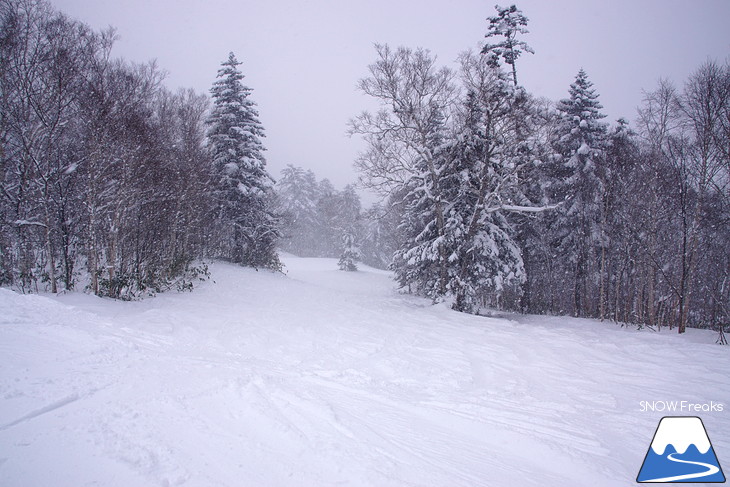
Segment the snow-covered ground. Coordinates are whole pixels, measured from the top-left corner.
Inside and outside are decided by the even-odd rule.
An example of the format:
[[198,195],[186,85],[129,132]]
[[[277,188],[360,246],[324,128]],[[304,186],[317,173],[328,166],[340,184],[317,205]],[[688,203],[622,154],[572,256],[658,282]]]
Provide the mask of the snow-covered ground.
[[[288,276],[217,263],[212,266],[213,278],[190,293],[168,293],[139,302],[117,302],[77,293],[54,297],[18,294],[0,288],[0,486],[326,486],[330,485],[417,486],[632,486],[660,418],[666,415],[700,415],[722,465],[730,466],[730,348],[714,344],[715,334],[691,329],[683,338],[671,333],[640,332],[590,320],[510,315],[500,318],[467,316],[418,298],[398,294],[387,273],[366,268],[356,274],[336,271],[336,260],[284,258]],[[723,412],[641,412],[641,400],[723,404]]]

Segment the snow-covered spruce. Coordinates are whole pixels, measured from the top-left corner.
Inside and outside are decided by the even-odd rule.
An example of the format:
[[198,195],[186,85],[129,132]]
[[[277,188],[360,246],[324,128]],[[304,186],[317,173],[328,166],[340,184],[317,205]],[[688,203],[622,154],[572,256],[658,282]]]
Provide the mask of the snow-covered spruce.
[[549,195],[552,200],[562,202],[560,209],[547,217],[551,220],[548,225],[553,247],[561,258],[560,263],[572,280],[573,312],[577,317],[586,315],[587,296],[598,293],[593,284],[599,281],[599,263],[595,256],[599,255],[603,237],[602,218],[605,175],[605,151],[608,145],[607,126],[602,120],[606,116],[601,113],[602,106],[585,71],[581,68],[569,90],[570,97],[558,102],[559,121],[555,145],[556,153],[549,165]]
[[242,84],[243,76],[238,67],[240,63],[232,52],[219,70],[211,91],[214,106],[209,119],[208,141],[213,160],[213,189],[216,208],[217,229],[220,234],[217,254],[234,262],[255,267],[279,268],[280,264],[275,249],[276,242],[280,236],[279,220],[272,210],[270,202],[273,180],[266,170],[266,162],[263,155],[264,147],[260,139],[265,136],[254,102],[250,99],[251,89]]
[[343,245],[344,249],[338,262],[339,269],[345,271],[357,271],[357,263],[360,258],[360,251],[356,245],[355,240],[355,236],[352,231],[348,231],[343,238]]
[[400,48],[394,51],[386,46],[377,46],[379,59],[371,68],[371,77],[361,80],[361,90],[381,100],[382,110],[375,116],[365,113],[352,122],[352,132],[365,135],[370,148],[357,160],[366,184],[388,195],[391,210],[400,212],[399,245],[391,266],[402,289],[437,300],[453,300],[453,307],[460,311],[477,312],[488,294],[499,296],[506,286],[521,284],[524,279],[522,256],[505,213],[542,211],[551,207],[535,207],[522,192],[520,174],[535,161],[529,142],[529,96],[509,81],[508,75],[493,65],[487,57],[468,53],[462,55],[460,76],[465,89],[463,98],[456,93],[455,73],[445,68],[438,69],[429,51]]

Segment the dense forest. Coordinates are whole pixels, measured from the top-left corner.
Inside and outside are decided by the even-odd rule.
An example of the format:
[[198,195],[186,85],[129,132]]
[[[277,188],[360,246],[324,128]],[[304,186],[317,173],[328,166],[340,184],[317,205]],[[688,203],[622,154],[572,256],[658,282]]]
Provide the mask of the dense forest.
[[189,90],[172,93],[162,85],[163,75],[154,63],[139,65],[111,58],[115,34],[113,30],[97,32],[51,8],[47,2],[34,0],[2,1],[0,37],[1,139],[0,283],[25,291],[74,289],[85,276],[88,290],[103,297],[128,298],[173,287],[186,290],[206,268],[193,262],[208,255],[254,266],[279,268],[274,246],[279,235],[277,216],[270,210],[273,180],[266,172],[261,141],[263,130],[233,54],[225,61],[211,90],[212,99]]
[[[360,90],[381,102],[378,113],[365,112],[351,120],[350,132],[364,137],[369,146],[356,162],[364,186],[381,194],[385,202],[360,215],[357,237],[364,262],[377,266],[389,265],[403,290],[451,302],[454,309],[474,313],[487,306],[533,313],[566,314],[612,320],[652,327],[677,327],[680,333],[688,326],[721,328],[729,322],[730,278],[730,65],[707,61],[679,88],[666,79],[645,95],[635,128],[624,119],[606,124],[598,93],[584,70],[580,68],[564,99],[554,102],[534,97],[518,84],[517,58],[533,51],[519,36],[526,33],[527,18],[513,5],[489,18],[488,41],[480,53],[464,52],[456,69],[440,66],[429,50],[376,46],[377,60],[369,66],[370,76],[360,81]],[[297,194],[282,187],[282,193],[300,201],[287,207],[305,213],[297,232],[323,224],[327,217],[316,220],[317,190],[313,175],[303,174]]]
[[380,103],[380,110],[354,116],[348,130],[368,144],[355,163],[361,177],[358,185],[382,196],[382,202],[364,210],[354,184],[339,190],[310,171],[291,164],[276,181],[267,173],[263,141],[265,134],[253,98],[233,53],[223,62],[209,96],[186,90],[171,92],[163,86],[163,74],[154,63],[140,65],[113,59],[114,30],[97,32],[57,11],[43,0],[0,0],[0,284],[25,292],[81,289],[103,296],[128,299],[170,288],[187,289],[206,271],[204,260],[218,258],[259,268],[281,269],[276,248],[299,255],[340,258],[340,269],[354,271],[358,262],[392,270],[401,290],[448,302],[457,310],[476,314],[486,307],[607,319],[649,327],[713,327],[721,330],[730,320],[730,66],[706,60],[681,85],[665,80],[646,92],[635,127],[623,119],[606,123],[598,91],[580,67],[563,100],[553,101],[535,97],[519,84],[518,57],[535,52],[523,40],[528,20],[517,7],[500,8],[489,20],[482,52],[463,52],[456,67],[441,66],[429,50],[376,45],[375,59],[358,88]]

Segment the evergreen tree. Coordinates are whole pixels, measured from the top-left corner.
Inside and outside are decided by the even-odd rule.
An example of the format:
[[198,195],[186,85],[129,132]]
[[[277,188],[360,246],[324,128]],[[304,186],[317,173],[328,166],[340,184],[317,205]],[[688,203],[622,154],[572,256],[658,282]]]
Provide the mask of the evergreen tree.
[[348,270],[352,271],[357,270],[355,262],[361,259],[361,253],[356,244],[359,240],[359,236],[361,232],[360,221],[361,204],[360,199],[353,185],[347,184],[343,190],[335,193],[335,210],[332,229],[337,237],[344,247],[340,247],[342,250],[340,262],[340,268],[347,267],[342,270]]
[[[555,281],[553,261],[557,258],[550,244],[548,226],[554,211],[534,214],[511,215],[510,221],[517,231],[515,238],[521,247],[526,277],[519,300],[508,304],[515,309],[525,312],[539,314],[553,311],[554,307]],[[549,174],[546,169],[555,151],[552,146],[554,142],[559,119],[552,102],[545,99],[530,99],[530,114],[527,118],[532,126],[531,141],[531,150],[535,163],[528,165],[520,175],[520,189],[527,199],[543,205],[549,205],[554,202],[548,195]]]
[[492,67],[498,67],[500,57],[511,67],[514,85],[517,86],[516,60],[523,52],[534,53],[534,51],[526,42],[517,40],[517,35],[530,33],[526,28],[529,19],[514,5],[505,8],[495,5],[498,15],[488,18],[489,24],[488,32],[484,37],[500,37],[504,39],[496,44],[486,43],[481,53],[489,56],[489,62]]
[[520,191],[520,173],[533,161],[528,136],[531,128],[524,120],[529,118],[525,106],[529,98],[523,90],[512,85],[504,73],[484,56],[467,53],[461,58],[463,80],[468,96],[461,106],[451,84],[453,73],[437,69],[429,52],[401,50],[394,53],[386,48],[379,48],[380,60],[371,67],[372,77],[360,82],[364,91],[380,99],[386,106],[374,117],[366,113],[353,121],[354,132],[367,134],[370,149],[357,161],[366,183],[379,190],[389,189],[390,203],[400,211],[401,221],[398,230],[401,241],[391,263],[396,279],[402,288],[437,300],[454,298],[453,308],[461,311],[476,312],[488,292],[498,297],[505,285],[518,284],[525,278],[519,248],[513,240],[511,227],[505,217],[506,212],[533,212],[549,209],[534,207]]
[[319,192],[315,174],[310,170],[306,171],[299,167],[289,165],[282,170],[281,176],[276,186],[278,198],[278,208],[284,219],[282,248],[299,256],[306,257],[317,256],[320,236],[320,225],[318,207]]
[[351,232],[348,231],[343,237],[343,243],[344,247],[338,263],[340,270],[347,271],[356,271],[357,267],[356,263],[360,258],[360,252],[355,241],[355,235]]
[[522,284],[524,277],[523,259],[519,248],[513,239],[513,231],[503,212],[499,210],[500,200],[506,203],[518,195],[517,187],[511,181],[517,161],[510,152],[510,144],[493,131],[488,121],[496,121],[509,114],[512,104],[504,79],[500,74],[487,86],[482,87],[494,103],[489,103],[472,92],[468,94],[465,104],[465,115],[456,138],[450,148],[451,154],[449,167],[445,170],[448,201],[452,202],[447,213],[447,228],[454,245],[449,252],[449,259],[454,265],[450,273],[449,288],[455,299],[453,308],[460,311],[473,312],[478,311],[481,299],[489,292],[499,296],[506,286]]
[[588,312],[588,296],[598,294],[590,292],[590,284],[597,281],[596,249],[603,245],[600,225],[604,187],[603,164],[607,142],[607,125],[601,121],[605,116],[600,111],[602,107],[585,71],[581,68],[569,90],[570,97],[559,102],[557,106],[560,119],[555,147],[556,153],[551,165],[550,197],[554,201],[563,201],[562,206],[551,223],[553,241],[558,253],[570,267],[566,270],[572,274],[573,313],[581,317]]
[[213,102],[213,110],[207,122],[209,126],[208,139],[213,161],[214,198],[217,206],[216,218],[221,232],[221,255],[235,262],[256,267],[280,268],[280,263],[274,248],[280,235],[279,220],[270,207],[270,195],[274,181],[265,169],[264,147],[260,139],[264,137],[264,130],[259,120],[255,104],[250,98],[251,89],[242,84],[243,76],[237,66],[241,64],[231,52],[227,61],[223,62],[211,91]]
[[355,189],[354,185],[348,184],[340,191],[335,194],[335,211],[333,225],[339,235],[340,239],[346,233],[356,234],[359,223],[361,211],[361,203],[360,198]]

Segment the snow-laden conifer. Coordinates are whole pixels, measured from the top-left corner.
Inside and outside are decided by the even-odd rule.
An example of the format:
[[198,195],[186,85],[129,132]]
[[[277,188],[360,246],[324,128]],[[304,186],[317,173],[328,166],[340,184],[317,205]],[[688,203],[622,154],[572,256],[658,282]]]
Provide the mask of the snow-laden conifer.
[[495,37],[503,39],[496,43],[485,43],[481,53],[487,55],[491,66],[496,68],[499,64],[499,58],[503,59],[505,63],[511,66],[514,86],[518,86],[516,64],[516,60],[523,52],[534,53],[533,49],[525,42],[517,39],[518,35],[530,33],[526,27],[529,19],[514,4],[506,8],[495,5],[497,15],[488,18],[489,24],[488,33],[484,36],[488,38]]
[[353,132],[366,135],[369,146],[357,163],[365,175],[364,182],[375,189],[387,191],[391,205],[400,213],[399,245],[391,264],[401,288],[438,300],[453,299],[453,308],[476,313],[488,293],[499,295],[505,286],[523,282],[524,272],[519,246],[514,242],[506,213],[542,211],[548,207],[534,207],[521,192],[520,175],[532,161],[526,93],[512,84],[504,73],[484,56],[467,53],[462,57],[462,79],[468,99],[457,96],[452,81],[456,73],[436,68],[434,59],[427,51],[400,49],[394,52],[385,46],[378,46],[380,60],[370,67],[373,76],[360,82],[362,90],[383,101],[383,109],[375,116],[365,113],[353,121]]
[[343,250],[338,263],[339,269],[345,271],[357,271],[357,263],[360,259],[360,251],[356,245],[355,236],[350,230],[343,237]]
[[263,153],[265,149],[261,141],[265,135],[255,104],[250,98],[252,90],[241,83],[244,77],[237,67],[241,64],[232,52],[222,65],[211,90],[213,109],[208,121],[208,141],[213,160],[212,180],[221,240],[219,253],[235,262],[256,267],[278,268],[280,264],[275,251],[276,242],[279,236],[279,223],[270,206],[270,196],[273,180],[266,170],[266,163]]
[[602,175],[607,139],[607,125],[601,120],[606,117],[601,112],[602,106],[585,71],[581,69],[570,87],[569,98],[561,100],[557,106],[560,118],[554,156],[550,166],[551,175],[550,196],[557,201],[563,201],[550,226],[555,248],[568,267],[566,271],[572,274],[574,314],[583,316],[586,306],[585,299],[591,282],[595,281],[598,267],[596,250],[601,244],[602,233],[600,228],[602,197],[604,187]]
[[315,174],[310,170],[306,170],[289,164],[281,171],[281,176],[276,185],[278,208],[284,220],[281,248],[302,257],[319,256],[320,228],[321,224],[318,211],[319,189]]

